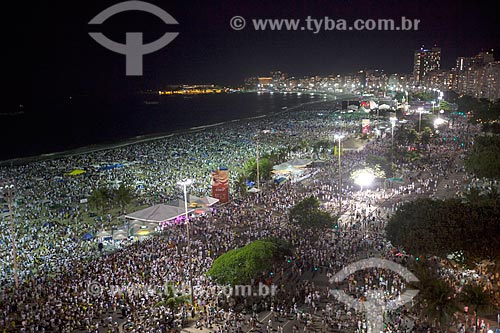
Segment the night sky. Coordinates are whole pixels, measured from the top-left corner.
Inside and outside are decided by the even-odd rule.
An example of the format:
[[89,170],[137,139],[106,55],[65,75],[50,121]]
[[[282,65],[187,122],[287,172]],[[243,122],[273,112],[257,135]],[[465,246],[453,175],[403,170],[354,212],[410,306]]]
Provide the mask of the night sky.
[[[14,71],[14,79],[9,81],[16,92],[8,95],[15,103],[29,104],[42,98],[54,98],[82,94],[120,94],[142,89],[158,89],[168,84],[185,83],[215,83],[231,85],[242,84],[245,77],[267,74],[270,70],[279,69],[295,76],[344,73],[362,69],[383,69],[387,72],[411,72],[414,50],[423,45],[429,47],[436,45],[442,48],[442,61],[444,69],[452,67],[457,56],[471,56],[482,50],[491,49],[500,50],[500,32],[495,10],[479,2],[446,0],[428,1],[256,1],[148,1],[166,10],[180,25],[166,25],[154,15],[136,11],[123,12],[112,17],[99,27],[91,26],[87,23],[101,11],[121,1],[56,1],[39,1],[30,7],[25,3],[18,13],[21,18],[11,25],[15,41],[7,51],[14,65],[7,66]],[[322,31],[317,34],[307,31],[255,31],[249,25],[252,18],[305,18],[309,15],[315,18],[329,17],[335,19],[394,18],[398,23],[401,16],[420,19],[420,31]],[[166,31],[179,32],[178,38],[157,52],[144,56],[144,75],[140,77],[125,77],[125,56],[107,50],[92,39],[87,33],[101,31],[110,39],[123,43],[127,31],[143,32],[146,43],[158,38]],[[230,29],[229,20],[239,14],[247,20],[247,27],[239,32]]]

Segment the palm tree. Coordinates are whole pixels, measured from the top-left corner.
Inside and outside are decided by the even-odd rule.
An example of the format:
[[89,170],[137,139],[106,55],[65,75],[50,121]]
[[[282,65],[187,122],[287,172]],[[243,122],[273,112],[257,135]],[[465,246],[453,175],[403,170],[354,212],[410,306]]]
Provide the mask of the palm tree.
[[466,200],[471,203],[477,203],[482,200],[481,195],[481,191],[478,189],[474,187],[473,187],[465,194]]
[[125,211],[126,206],[131,202],[133,198],[133,194],[131,189],[129,188],[131,187],[126,186],[122,183],[123,184],[120,184],[119,188],[114,191],[114,200],[120,207],[122,213],[126,212]]
[[428,280],[429,284],[421,291],[421,297],[423,298],[424,312],[426,314],[432,319],[436,321],[442,333],[447,332],[451,318],[459,309],[457,301],[454,297],[454,292],[451,286],[443,280],[433,280],[432,282]]
[[464,304],[473,306],[475,316],[474,321],[475,332],[477,332],[477,320],[478,312],[486,308],[490,303],[490,297],[488,293],[484,291],[483,287],[477,284],[467,284],[463,289],[461,297]]
[[108,188],[104,187],[98,187],[93,190],[90,195],[88,199],[88,201],[90,206],[95,208],[96,210],[97,212],[100,208],[102,212],[102,216],[104,216],[111,196],[109,191]]
[[407,139],[409,144],[413,144],[416,143],[419,139],[419,134],[415,129],[411,129],[408,133],[407,135]]
[[429,144],[430,141],[432,136],[432,131],[429,127],[425,127],[422,132],[421,137],[421,142],[424,146],[425,145]]
[[236,187],[240,196],[243,197],[247,194],[247,186],[246,182],[247,178],[245,174],[243,172],[239,174],[236,183]]
[[400,145],[406,145],[406,144],[408,140],[408,131],[406,128],[402,128],[402,129],[396,132],[395,135],[395,139],[399,146]]

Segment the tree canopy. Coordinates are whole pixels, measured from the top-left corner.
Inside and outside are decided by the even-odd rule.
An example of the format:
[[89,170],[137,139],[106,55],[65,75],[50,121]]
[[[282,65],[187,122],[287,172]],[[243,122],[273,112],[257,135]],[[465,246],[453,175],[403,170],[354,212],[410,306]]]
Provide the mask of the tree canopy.
[[247,284],[249,283],[260,274],[270,269],[275,261],[278,260],[289,251],[285,243],[276,241],[275,239],[266,239],[262,240],[257,240],[243,247],[231,250],[220,256],[215,260],[207,274],[218,283],[231,285],[231,286]]
[[468,171],[473,173],[477,176],[481,178],[483,177],[493,179],[500,179],[500,136],[496,135],[494,136],[481,136],[477,137],[473,146],[472,152],[465,162],[465,165]]
[[458,111],[467,114],[471,115],[470,121],[475,124],[480,123],[485,123],[492,122],[500,120],[500,101],[491,102],[486,99],[478,99],[467,95],[463,95],[457,99]]
[[366,164],[371,167],[380,169],[384,172],[384,176],[387,177],[392,177],[393,175],[393,167],[389,160],[384,156],[372,155],[368,155],[365,159]]
[[500,201],[498,197],[494,198],[485,198],[475,202],[463,202],[458,199],[439,200],[421,199],[405,204],[391,217],[386,228],[387,238],[396,246],[401,247],[410,254],[417,256],[437,256],[443,258],[452,253],[460,252],[464,254],[466,262],[485,259],[493,259],[500,256]]
[[410,99],[415,100],[426,101],[430,101],[435,99],[436,98],[436,94],[433,92],[414,92],[410,94]]
[[290,222],[294,223],[298,223],[301,227],[306,228],[321,228],[330,227],[336,222],[336,218],[332,217],[329,213],[321,210],[319,200],[313,196],[310,196],[297,203],[294,207],[291,208],[289,215]]

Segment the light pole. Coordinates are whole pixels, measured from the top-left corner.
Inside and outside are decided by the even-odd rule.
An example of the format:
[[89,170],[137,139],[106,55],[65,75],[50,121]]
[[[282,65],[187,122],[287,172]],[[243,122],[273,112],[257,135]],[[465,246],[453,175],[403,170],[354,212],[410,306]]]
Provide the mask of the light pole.
[[418,129],[419,128],[418,132],[420,133],[421,131],[421,117],[423,109],[422,107],[419,107],[417,111],[418,111],[419,115],[419,125]]
[[18,289],[19,285],[18,271],[17,256],[17,252],[15,240],[15,236],[13,216],[12,207],[12,200],[14,185],[9,183],[5,183],[0,186],[0,191],[6,194],[8,198],[8,204],[10,219],[11,244],[12,249],[13,263],[13,277],[14,275],[15,288]]
[[259,166],[259,146],[258,135],[256,135],[256,179],[257,189],[260,190],[260,183]]
[[391,127],[391,142],[392,150],[394,150],[394,130],[395,124],[397,120],[397,118],[395,117],[390,117]]
[[366,187],[370,185],[375,179],[375,175],[370,171],[365,169],[360,171],[354,180],[355,183],[360,186],[360,193],[363,198],[363,187]]
[[335,140],[338,140],[339,145],[338,146],[338,163],[339,183],[338,195],[339,207],[339,219],[341,214],[342,208],[342,182],[341,163],[341,141],[345,136],[341,134],[337,134],[339,135],[334,135]]
[[190,297],[192,306],[194,307],[193,283],[193,276],[191,267],[192,263],[190,237],[190,225],[188,213],[187,202],[187,186],[189,186],[194,182],[190,179],[185,179],[176,183],[177,185],[182,186],[184,195],[185,213],[185,220],[187,236],[188,256],[188,271],[190,283]]

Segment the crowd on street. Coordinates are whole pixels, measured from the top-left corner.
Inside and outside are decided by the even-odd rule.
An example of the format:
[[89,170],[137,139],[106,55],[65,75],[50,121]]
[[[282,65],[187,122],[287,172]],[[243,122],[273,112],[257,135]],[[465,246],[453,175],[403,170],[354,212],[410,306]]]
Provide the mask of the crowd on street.
[[[92,222],[85,218],[91,209],[81,202],[97,185],[125,183],[132,186],[140,203],[145,206],[180,198],[181,190],[176,184],[179,179],[191,178],[195,181],[188,191],[197,196],[211,195],[211,171],[222,165],[229,169],[230,183],[235,183],[238,168],[255,155],[257,140],[262,154],[286,150],[288,158],[312,156],[311,147],[304,143],[304,137],[311,143],[342,131],[349,136],[359,131],[359,120],[344,121],[318,114],[322,109],[310,106],[270,119],[260,119],[177,135],[153,141],[0,169],[0,178],[15,180],[14,212],[20,286],[13,288],[11,239],[9,233],[0,234],[0,328],[7,332],[168,332],[194,319],[197,327],[209,328],[216,332],[247,332],[259,326],[262,331],[283,331],[283,324],[293,317],[293,332],[311,332],[313,326],[324,332],[371,332],[371,325],[362,311],[357,311],[333,298],[330,277],[347,265],[365,258],[382,258],[404,265],[406,259],[384,238],[384,228],[391,215],[406,201],[418,196],[438,197],[440,188],[452,186],[456,195],[473,186],[490,186],[484,181],[466,173],[457,162],[467,150],[456,141],[431,140],[424,156],[416,162],[394,161],[406,182],[386,185],[382,182],[362,190],[349,177],[349,172],[364,162],[368,155],[383,156],[391,146],[391,138],[369,140],[360,151],[345,152],[341,159],[344,180],[339,191],[338,159],[327,152],[323,157],[323,163],[314,167],[315,175],[298,183],[286,182],[282,185],[264,184],[262,192],[233,198],[228,204],[216,206],[210,214],[192,217],[189,250],[185,225],[171,225],[150,238],[129,244],[118,251],[104,255],[99,252],[96,241],[85,241],[80,238],[86,232],[96,233],[101,225],[98,217]],[[269,236],[291,242],[294,253],[273,268],[273,274],[256,280],[255,286],[263,282],[277,286],[277,294],[243,299],[228,297],[219,286],[205,275],[217,257],[230,250]],[[376,298],[387,303],[397,300],[407,286],[399,275],[375,269],[355,273],[337,286],[356,299]],[[338,232],[319,233],[314,230],[305,230],[289,221],[288,212],[297,202],[312,195],[320,199],[323,210],[342,216]],[[429,322],[415,315],[417,308],[407,305],[386,314],[386,332],[427,332],[431,330]],[[465,120],[457,119],[451,128],[443,129],[444,134],[470,140],[479,129],[466,126]],[[169,287],[189,296],[192,279],[194,307],[186,302],[178,308],[171,307],[166,296]],[[258,321],[259,311],[270,311],[269,322]],[[461,174],[461,182],[447,183],[449,174]],[[85,173],[78,176],[67,175],[72,169],[84,169]],[[9,230],[8,216],[0,221],[2,230]],[[101,166],[120,164],[119,168],[105,169]],[[71,222],[63,225],[61,219]]]

